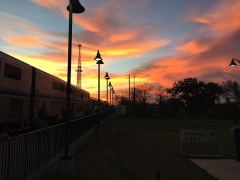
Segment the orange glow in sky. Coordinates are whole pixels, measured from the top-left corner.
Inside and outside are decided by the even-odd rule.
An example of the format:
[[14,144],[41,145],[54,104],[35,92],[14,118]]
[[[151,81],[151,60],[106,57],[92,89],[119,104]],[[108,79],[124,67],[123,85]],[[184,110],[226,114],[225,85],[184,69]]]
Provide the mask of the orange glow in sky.
[[[92,0],[90,1],[80,1],[87,10],[82,14],[73,15],[73,41],[72,64],[72,83],[76,84],[76,73],[78,54],[77,44],[82,44],[82,63],[83,75],[82,87],[87,90],[94,96],[97,92],[97,66],[94,60],[97,50],[100,50],[104,63],[101,67],[101,80],[102,98],[105,98],[106,82],[104,78],[105,73],[108,72],[115,87],[116,92],[122,93],[128,86],[128,74],[136,75],[136,84],[147,82],[162,87],[169,87],[176,81],[188,77],[196,77],[205,81],[222,82],[228,80],[234,80],[238,81],[240,73],[238,69],[229,69],[228,64],[232,57],[239,57],[240,33],[240,1],[232,0],[225,0],[211,1],[207,0],[195,1],[190,4],[188,0],[174,0],[170,1],[160,0],[101,0]],[[66,10],[67,0],[22,0],[2,1],[0,9],[0,50],[36,67],[60,78],[66,80],[68,35],[68,14]]]

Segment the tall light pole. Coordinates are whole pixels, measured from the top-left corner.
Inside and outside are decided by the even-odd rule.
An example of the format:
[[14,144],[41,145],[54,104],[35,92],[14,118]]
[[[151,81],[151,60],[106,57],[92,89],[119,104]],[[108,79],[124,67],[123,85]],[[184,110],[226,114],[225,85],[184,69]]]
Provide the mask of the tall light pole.
[[111,93],[112,85],[110,81],[108,86],[110,87],[110,107],[111,105],[111,101],[112,97]]
[[128,105],[128,109],[130,115],[131,100],[131,77],[129,73],[129,94]]
[[114,96],[115,92],[113,86],[112,88],[112,105],[114,105]]
[[71,115],[70,101],[71,81],[71,70],[72,52],[72,14],[75,13],[79,14],[84,12],[85,10],[85,9],[80,3],[78,0],[70,0],[69,3],[68,7],[67,5],[67,9],[69,12],[69,23],[68,42],[68,62],[67,81],[67,89],[66,93],[67,99],[67,105],[66,109],[67,113],[65,131],[65,146],[64,155],[63,159],[66,160],[72,159],[73,158],[69,156],[69,137],[68,128]]
[[100,103],[101,105],[100,98],[100,65],[103,64],[104,64],[104,63],[101,57],[99,50],[98,49],[96,57],[93,59],[97,61],[96,64],[98,64],[98,112],[100,112]]
[[135,113],[136,97],[136,94],[135,81],[136,76],[134,74],[134,83],[133,96],[133,113]]
[[106,100],[108,104],[108,82],[110,78],[108,74],[108,72],[107,71],[105,77],[106,81],[106,84],[107,82],[106,87]]

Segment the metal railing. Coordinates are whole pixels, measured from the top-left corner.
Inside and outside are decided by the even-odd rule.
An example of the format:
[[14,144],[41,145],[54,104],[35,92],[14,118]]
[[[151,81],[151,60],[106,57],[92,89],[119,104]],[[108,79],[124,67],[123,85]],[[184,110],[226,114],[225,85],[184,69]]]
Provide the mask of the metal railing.
[[[64,142],[65,130],[66,122],[61,124],[57,125],[24,134],[18,136],[0,140],[0,180],[25,180],[33,173],[38,171],[42,167],[47,164],[53,159],[62,151],[64,147]],[[92,115],[79,119],[69,122],[69,138],[70,144],[76,140],[88,130],[93,127],[107,116],[110,112],[104,112],[98,114]]]

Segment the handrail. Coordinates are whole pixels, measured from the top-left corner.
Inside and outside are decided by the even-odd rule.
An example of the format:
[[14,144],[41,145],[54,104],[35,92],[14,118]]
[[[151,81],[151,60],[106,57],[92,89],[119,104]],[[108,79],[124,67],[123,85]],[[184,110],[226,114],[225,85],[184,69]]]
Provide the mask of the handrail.
[[[39,129],[25,133],[17,135],[18,136],[10,136],[6,138],[8,139],[12,138],[11,139],[19,138],[19,137],[28,135],[33,133],[37,133],[37,132],[45,130],[56,127],[63,126],[67,123],[65,122],[61,123],[58,123],[60,124],[53,125]],[[70,121],[70,123],[72,122],[81,121],[85,119],[92,118],[90,117],[95,117],[105,113],[107,112],[99,112],[101,113],[93,114],[79,118],[77,118],[74,120]],[[1,138],[0,140],[1,142]]]
[[8,138],[0,140],[0,179],[7,180],[25,180],[33,173],[38,171],[42,167],[48,163],[60,153],[64,149],[64,144],[65,126],[68,125],[70,130],[69,139],[70,145],[74,142],[80,137],[87,131],[98,124],[102,120],[112,112],[102,112],[100,113],[91,115],[71,121],[67,124],[68,123],[63,123],[30,132],[13,137]]

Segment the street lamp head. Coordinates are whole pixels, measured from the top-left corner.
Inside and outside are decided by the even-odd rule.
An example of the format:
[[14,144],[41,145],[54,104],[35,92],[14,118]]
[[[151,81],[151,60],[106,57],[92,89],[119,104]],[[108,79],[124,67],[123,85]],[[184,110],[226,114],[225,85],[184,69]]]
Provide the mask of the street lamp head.
[[94,60],[98,61],[102,60],[99,50],[97,52],[96,58],[95,56]]
[[108,74],[108,72],[106,72],[106,74],[104,78],[107,80],[111,79],[110,78]]
[[99,50],[98,49],[96,57],[93,59],[97,61],[96,64],[104,64],[104,63],[101,57]]
[[235,62],[233,58],[231,62],[229,65],[231,67],[237,66],[236,62]]
[[112,87],[112,85],[110,81],[108,86],[111,87]]
[[98,64],[103,64],[105,63],[101,60],[99,60],[95,63]]
[[[70,0],[70,4],[72,5],[72,13],[76,13],[79,14],[84,12],[85,10],[85,9],[81,4],[79,1],[80,0]],[[67,8],[68,11],[70,11],[70,5],[68,5]]]

